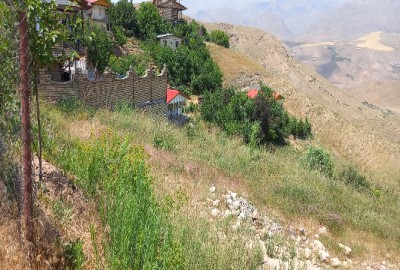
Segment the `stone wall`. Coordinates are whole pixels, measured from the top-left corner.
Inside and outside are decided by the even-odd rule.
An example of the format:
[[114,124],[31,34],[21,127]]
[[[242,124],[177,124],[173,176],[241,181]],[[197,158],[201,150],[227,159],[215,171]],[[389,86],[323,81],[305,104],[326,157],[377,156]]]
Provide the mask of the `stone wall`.
[[83,104],[98,108],[113,108],[119,103],[127,103],[139,109],[154,112],[158,114],[165,114],[167,110],[166,99],[166,93],[168,82],[167,68],[165,67],[160,75],[156,75],[154,70],[147,70],[145,76],[139,77],[135,72],[129,72],[125,78],[119,78],[115,73],[104,73],[102,78],[95,80],[89,80],[86,75],[79,72],[68,82],[57,82],[52,80],[51,74],[44,72],[40,73],[39,93],[44,97],[50,100],[57,101],[65,99],[76,98],[82,101]]

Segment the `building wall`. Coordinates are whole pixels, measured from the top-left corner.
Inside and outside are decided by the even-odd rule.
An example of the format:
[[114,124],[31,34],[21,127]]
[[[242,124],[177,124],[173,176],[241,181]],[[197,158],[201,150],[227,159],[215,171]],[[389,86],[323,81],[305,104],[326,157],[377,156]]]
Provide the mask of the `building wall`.
[[135,72],[129,72],[125,78],[118,78],[114,73],[105,73],[101,79],[95,80],[89,80],[85,74],[79,73],[73,76],[72,80],[68,82],[56,82],[51,79],[51,75],[46,72],[41,72],[40,76],[39,89],[40,95],[50,100],[57,101],[65,99],[74,98],[81,100],[83,104],[98,108],[113,108],[119,103],[127,103],[141,110],[153,112],[160,114],[166,114],[167,110],[166,99],[166,93],[168,82],[167,71],[165,67],[161,73],[157,76],[153,70],[148,70],[145,76],[139,77]]
[[164,37],[160,38],[160,45],[165,46],[167,46],[174,50],[176,50],[180,45],[181,47],[182,39],[175,36],[166,36],[168,37]]

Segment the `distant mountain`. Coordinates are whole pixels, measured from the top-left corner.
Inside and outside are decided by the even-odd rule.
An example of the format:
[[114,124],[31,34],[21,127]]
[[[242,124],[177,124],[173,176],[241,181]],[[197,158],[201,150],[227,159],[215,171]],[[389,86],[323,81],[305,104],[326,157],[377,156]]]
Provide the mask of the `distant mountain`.
[[[313,0],[256,0],[242,1],[236,0],[228,1],[215,1],[208,5],[198,1],[194,6],[197,12],[191,11],[194,18],[206,22],[224,22],[255,27],[266,31],[286,40],[308,40],[306,41],[352,39],[374,31],[393,32],[400,32],[400,0],[394,0]],[[192,0],[187,0],[189,8]]]
[[334,40],[347,40],[354,39],[372,32],[379,31],[389,33],[400,33],[400,1],[396,0],[360,0],[353,3],[346,3],[342,5],[322,18],[317,22],[309,27],[302,35],[297,38],[298,40],[311,41]]

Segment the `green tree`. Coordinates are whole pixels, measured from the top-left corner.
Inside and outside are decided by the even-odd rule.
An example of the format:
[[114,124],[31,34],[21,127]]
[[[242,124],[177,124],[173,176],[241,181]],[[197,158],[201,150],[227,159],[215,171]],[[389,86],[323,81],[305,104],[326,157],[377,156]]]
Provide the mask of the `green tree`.
[[131,37],[138,33],[137,19],[136,10],[131,1],[125,0],[121,0],[114,4],[110,8],[106,9],[109,16],[110,23],[114,33],[118,28],[122,28],[125,35]]
[[172,31],[172,27],[170,23],[166,22],[162,16],[159,13],[155,5],[149,2],[142,3],[137,11],[137,22],[139,31],[138,36],[144,40],[154,40],[158,34],[166,33]]
[[105,30],[101,27],[93,23],[89,22],[85,28],[86,31],[85,44],[88,50],[88,55],[89,59],[95,66],[98,71],[103,72],[108,65],[110,58],[113,53],[113,42],[111,38]]
[[228,48],[230,47],[229,36],[228,34],[221,30],[212,30],[210,34],[210,41],[218,45]]

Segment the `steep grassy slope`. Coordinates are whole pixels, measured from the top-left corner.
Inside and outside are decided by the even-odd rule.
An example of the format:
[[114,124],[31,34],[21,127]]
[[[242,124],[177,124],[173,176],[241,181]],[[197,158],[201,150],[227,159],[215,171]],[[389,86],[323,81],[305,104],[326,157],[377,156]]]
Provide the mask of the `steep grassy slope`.
[[[214,183],[219,189],[239,191],[261,210],[297,227],[301,224],[308,224],[310,229],[318,223],[327,226],[332,233],[330,237],[336,241],[344,242],[354,248],[354,256],[356,260],[377,260],[380,256],[379,249],[384,254],[389,253],[394,258],[399,251],[400,232],[398,226],[400,214],[400,203],[398,193],[382,188],[380,195],[367,190],[357,191],[341,181],[328,179],[316,172],[311,172],[303,168],[299,162],[302,152],[288,146],[269,151],[265,149],[255,150],[243,144],[240,139],[228,137],[217,128],[205,125],[202,121],[194,121],[192,127],[180,128],[174,127],[162,119],[151,118],[127,109],[118,112],[100,111],[89,112],[83,111],[70,115],[46,104],[43,111],[45,122],[50,130],[54,127],[65,132],[62,136],[90,140],[91,136],[98,136],[110,129],[120,136],[128,136],[133,144],[144,145],[149,157],[150,171],[155,178],[154,187],[161,203],[165,202],[165,206],[173,206],[172,222],[177,222],[175,229],[178,233],[184,224],[179,217],[193,221],[190,226],[198,233],[208,227],[197,227],[208,215],[204,203],[208,195],[208,188]],[[202,253],[206,264],[213,262],[208,260],[213,252],[222,252],[215,250],[210,253],[203,253],[204,249],[190,250],[195,247],[190,245],[186,247],[194,260],[196,251]],[[223,265],[224,256],[230,252],[239,252],[235,248],[225,250],[218,264]],[[211,252],[218,241],[205,249]],[[231,262],[239,266],[243,260]],[[381,240],[385,240],[385,247],[380,247]],[[61,145],[61,150],[70,144]],[[213,237],[204,235],[213,241]]]
[[[356,165],[372,177],[375,181],[395,190],[400,190],[400,130],[395,127],[400,122],[396,116],[387,116],[385,112],[361,103],[348,94],[332,85],[305,64],[301,64],[290,56],[281,42],[270,35],[262,31],[240,26],[230,26],[207,24],[208,29],[220,28],[231,34],[231,50],[224,49],[219,47],[211,47],[214,58],[221,63],[220,67],[225,74],[230,74],[225,84],[235,83],[239,80],[243,82],[240,86],[245,87],[255,74],[260,74],[260,79],[286,97],[284,105],[288,111],[295,115],[309,118],[314,127],[315,143],[324,145],[339,157],[349,161]],[[231,55],[240,52],[259,65],[251,65],[246,72],[248,80],[242,80],[243,75],[240,71],[234,77],[232,67],[236,67],[235,58]],[[254,66],[262,66],[266,71],[262,73],[258,73],[259,68],[255,69],[253,74],[250,70]]]

